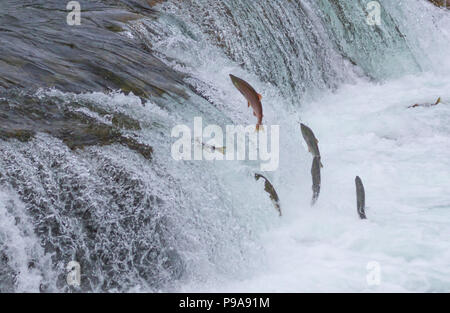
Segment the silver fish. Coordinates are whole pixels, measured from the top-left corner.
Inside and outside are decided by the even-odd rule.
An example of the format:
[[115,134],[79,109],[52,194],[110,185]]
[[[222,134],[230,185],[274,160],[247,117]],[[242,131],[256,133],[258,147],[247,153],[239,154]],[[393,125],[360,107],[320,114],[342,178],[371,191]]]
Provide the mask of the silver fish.
[[[318,141],[313,132],[309,127],[302,123],[301,124],[301,129],[302,135],[304,139],[307,144],[309,152],[315,157],[321,157],[318,145]],[[322,163],[320,161],[320,167],[323,167]]]
[[358,175],[355,179],[356,188],[357,202],[357,210],[358,214],[361,219],[367,219],[365,212],[365,190],[362,181]]
[[429,104],[415,104],[408,107],[408,108],[425,107],[429,107],[437,105],[441,103],[441,98],[439,97],[435,103]]
[[313,185],[312,186],[313,194],[311,203],[312,207],[317,201],[319,197],[321,184],[321,175],[320,170],[321,172],[320,161],[320,157],[315,156],[313,160],[311,171]]
[[257,181],[261,178],[263,178],[265,181],[265,190],[269,195],[276,209],[279,213],[279,216],[282,216],[282,212],[281,210],[280,203],[278,195],[275,190],[273,186],[267,178],[260,174],[256,173],[255,176],[256,181]]

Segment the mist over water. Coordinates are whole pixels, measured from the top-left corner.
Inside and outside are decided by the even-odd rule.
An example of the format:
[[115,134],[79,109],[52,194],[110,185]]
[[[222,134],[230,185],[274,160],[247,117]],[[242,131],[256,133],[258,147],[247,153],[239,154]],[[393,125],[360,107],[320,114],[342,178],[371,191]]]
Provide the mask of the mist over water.
[[[7,35],[24,45],[34,45],[35,57],[4,46],[0,66],[0,181],[0,291],[77,291],[66,284],[66,264],[74,259],[81,264],[82,291],[224,291],[229,292],[370,291],[450,291],[450,187],[450,113],[449,14],[425,1],[381,1],[381,26],[369,26],[366,21],[368,1],[287,1],[190,0],[168,1],[151,8],[124,0],[116,7],[105,1],[94,5],[73,43],[84,57],[75,59],[61,50],[66,33],[76,31],[66,25],[58,32],[44,28],[38,18],[29,20],[39,27],[19,26],[26,13],[15,0],[1,18],[9,21],[9,30],[30,27],[49,36],[53,54],[65,56],[52,61],[45,46],[23,39],[10,30]],[[280,126],[280,166],[276,172],[265,173],[279,194],[284,217],[279,218],[261,182],[253,180],[259,164],[236,161],[174,161],[171,156],[171,128],[182,123],[192,127],[194,117],[202,116],[204,125],[252,125],[255,121],[245,101],[228,78],[231,73],[248,81],[263,97],[264,123]],[[299,121],[311,126],[318,138],[323,162],[321,193],[316,207],[311,207],[311,158],[301,136]],[[354,179],[359,174],[365,186],[368,221],[358,220]],[[368,262],[377,262],[382,272],[379,286],[367,284]],[[443,104],[430,108],[406,109],[414,103],[434,103],[441,96]],[[83,79],[67,79],[65,65],[72,64]],[[46,15],[51,2],[33,7],[37,14]],[[98,32],[100,45],[86,39]],[[19,66],[30,74],[22,77],[16,74]],[[42,80],[42,70],[54,73]],[[6,32],[2,30],[0,39],[7,44]],[[131,12],[140,16],[123,18]]]

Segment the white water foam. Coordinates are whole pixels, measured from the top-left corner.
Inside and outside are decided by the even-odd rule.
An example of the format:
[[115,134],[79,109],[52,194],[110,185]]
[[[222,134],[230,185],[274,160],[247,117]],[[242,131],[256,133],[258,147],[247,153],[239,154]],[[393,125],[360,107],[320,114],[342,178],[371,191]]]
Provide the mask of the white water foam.
[[[407,35],[416,32],[416,38],[408,37],[408,43],[415,55],[422,54],[421,66],[431,71],[388,80],[380,84],[361,79],[355,84],[342,86],[335,92],[325,93],[311,101],[300,103],[298,109],[292,108],[280,95],[276,87],[262,82],[233,63],[216,48],[202,41],[186,37],[176,27],[167,30],[168,37],[156,42],[154,47],[162,54],[168,53],[168,63],[198,80],[198,88],[215,105],[224,109],[235,122],[252,121],[251,116],[246,109],[245,102],[229,81],[228,74],[232,73],[247,79],[263,96],[266,124],[281,124],[281,168],[270,176],[281,198],[284,217],[274,223],[269,231],[259,233],[258,239],[263,248],[258,258],[258,268],[239,279],[228,277],[226,273],[215,273],[206,282],[190,281],[180,287],[181,291],[260,292],[338,291],[354,292],[450,291],[450,195],[450,164],[448,156],[450,149],[450,83],[447,60],[438,61],[435,57],[449,50],[445,28],[449,21],[442,11],[427,4],[413,2],[412,9],[424,8],[415,17],[420,24],[412,26]],[[300,120],[310,126],[318,137],[324,165],[322,172],[322,189],[318,204],[311,209],[311,157],[305,149],[298,124]],[[361,176],[366,187],[367,221],[359,220],[356,210],[355,175]],[[367,282],[367,266],[371,261],[380,265],[380,285],[371,286]],[[434,103],[438,97],[442,97],[442,104],[435,107],[407,109],[416,103]],[[404,23],[414,20],[413,15],[406,10]]]

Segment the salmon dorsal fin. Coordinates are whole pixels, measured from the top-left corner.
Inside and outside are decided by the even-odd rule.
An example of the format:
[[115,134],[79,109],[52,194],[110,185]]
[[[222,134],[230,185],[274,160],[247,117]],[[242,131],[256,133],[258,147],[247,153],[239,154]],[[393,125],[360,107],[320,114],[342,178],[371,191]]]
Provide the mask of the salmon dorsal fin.
[[438,101],[434,104],[436,105],[440,103],[441,101],[441,97],[440,97],[436,100]]
[[262,96],[262,95],[258,93],[259,94],[257,94],[260,101],[261,101],[263,97]]

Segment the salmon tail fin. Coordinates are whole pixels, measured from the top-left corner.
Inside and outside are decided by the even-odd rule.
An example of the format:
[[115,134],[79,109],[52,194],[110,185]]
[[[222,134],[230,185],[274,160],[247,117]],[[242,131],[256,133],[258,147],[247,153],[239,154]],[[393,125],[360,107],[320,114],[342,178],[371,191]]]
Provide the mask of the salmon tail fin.
[[436,105],[440,103],[441,103],[441,97],[440,97],[436,100],[438,101],[434,104]]
[[226,147],[217,147],[216,150],[224,155],[225,155],[226,149]]
[[262,95],[258,93],[259,94],[257,94],[260,101],[261,101],[263,97],[262,96]]
[[262,125],[258,124],[256,126],[256,131],[255,129],[256,132],[263,131],[264,131],[264,127]]

